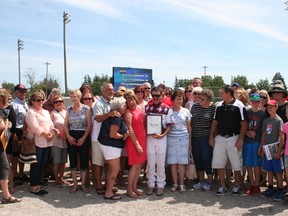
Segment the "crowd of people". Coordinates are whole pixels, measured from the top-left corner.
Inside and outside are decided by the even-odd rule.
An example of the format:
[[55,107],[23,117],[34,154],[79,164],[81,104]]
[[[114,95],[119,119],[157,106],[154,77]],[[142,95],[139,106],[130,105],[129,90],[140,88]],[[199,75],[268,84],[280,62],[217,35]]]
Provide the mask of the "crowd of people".
[[[187,165],[194,160],[198,178],[188,182],[195,189],[210,191],[215,187],[217,196],[225,194],[230,186],[232,196],[238,196],[241,190],[250,195],[259,195],[265,197],[273,197],[274,201],[285,201],[285,186],[288,181],[288,143],[286,139],[288,132],[288,111],[287,92],[282,82],[277,81],[269,92],[261,89],[244,90],[237,82],[219,88],[221,100],[215,101],[213,91],[202,87],[201,78],[194,78],[189,86],[172,89],[162,84],[152,87],[148,81],[130,90],[121,85],[115,92],[112,83],[105,83],[101,88],[101,96],[94,96],[89,85],[85,83],[78,89],[69,91],[70,105],[65,107],[64,100],[59,89],[52,89],[47,99],[45,93],[40,90],[34,92],[26,99],[27,90],[23,84],[16,85],[13,100],[11,91],[0,88],[0,130],[1,134],[0,157],[0,179],[3,204],[21,202],[21,200],[11,195],[15,192],[15,187],[26,182],[30,182],[30,193],[41,196],[48,194],[47,181],[44,173],[49,172],[58,188],[70,186],[69,193],[76,193],[79,189],[86,193],[90,192],[91,188],[106,199],[113,200],[121,200],[117,187],[123,180],[123,171],[128,167],[127,189],[127,197],[136,198],[144,195],[144,191],[139,189],[138,185],[143,183],[144,178],[148,180],[145,192],[148,196],[155,192],[157,196],[163,196],[165,185],[171,184],[170,192],[185,192]],[[23,150],[24,140],[29,140],[31,145],[35,146],[35,160],[26,162],[31,165],[29,175],[24,173]],[[68,182],[64,175],[68,156],[72,182]],[[10,134],[6,141],[1,136],[9,130]],[[266,186],[267,190],[261,191],[260,186]],[[80,174],[81,184],[77,181]],[[276,187],[272,184],[276,179]]]

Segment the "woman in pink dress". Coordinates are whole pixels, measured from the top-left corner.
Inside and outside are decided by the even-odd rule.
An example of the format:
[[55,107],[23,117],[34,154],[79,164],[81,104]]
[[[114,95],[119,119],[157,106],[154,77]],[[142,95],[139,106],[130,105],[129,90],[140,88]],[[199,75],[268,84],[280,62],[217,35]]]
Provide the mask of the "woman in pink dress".
[[128,178],[128,183],[127,194],[129,197],[136,198],[139,196],[143,195],[143,193],[137,189],[137,184],[143,163],[145,162],[147,157],[146,148],[146,137],[145,120],[145,116],[141,109],[137,105],[137,99],[135,93],[132,91],[127,91],[124,96],[126,100],[127,105],[127,109],[125,114],[124,119],[130,131],[130,136],[126,139],[126,143],[125,147],[127,152],[128,158],[128,163],[131,167],[129,171]]

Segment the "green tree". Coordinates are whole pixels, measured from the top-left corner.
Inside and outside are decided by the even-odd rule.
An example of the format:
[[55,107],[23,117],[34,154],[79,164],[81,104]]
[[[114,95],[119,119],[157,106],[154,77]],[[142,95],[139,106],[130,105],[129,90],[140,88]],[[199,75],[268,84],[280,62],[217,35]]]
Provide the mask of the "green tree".
[[202,85],[203,87],[207,87],[211,86],[212,81],[213,83],[213,78],[209,75],[205,75],[207,76],[203,76],[201,77],[202,81]]
[[217,87],[221,87],[225,85],[223,84],[225,84],[223,79],[222,76],[214,76],[214,77],[211,83],[210,82],[210,86]]
[[232,82],[237,82],[240,86],[241,87],[245,89],[247,89],[249,87],[248,84],[249,86],[248,82],[247,77],[243,75],[238,75],[232,79]]
[[46,97],[48,96],[53,88],[59,88],[59,81],[56,79],[51,75],[47,78],[49,79],[44,78],[44,80],[40,81],[38,85],[37,84],[37,89],[39,89],[39,88],[45,92],[45,94],[47,89],[47,93]]
[[285,81],[283,77],[280,72],[278,72],[273,76],[272,81],[272,86],[273,84],[276,80],[281,80],[283,82],[285,90],[286,88],[286,86]]
[[267,78],[265,80],[261,79],[260,78],[259,82],[256,83],[256,87],[260,90],[264,90],[269,91],[270,87],[271,89],[271,84],[269,82]]
[[191,79],[178,79],[176,76],[175,78],[174,89],[178,89],[176,88],[181,87],[185,88],[187,86],[192,84],[191,81]]
[[27,80],[27,84],[30,85],[30,92],[36,84],[35,78],[36,76],[34,71],[30,68],[31,69],[27,69],[29,70],[25,72],[24,75],[25,76]]
[[14,87],[15,87],[14,83],[9,83],[5,81],[2,83],[2,86],[4,89],[8,89],[12,91],[13,93],[14,91]]
[[101,76],[100,76],[96,74],[95,75],[93,78],[91,85],[90,85],[92,93],[95,95],[101,95],[101,88],[104,84],[108,82],[112,83],[112,77],[110,77],[107,75],[102,74]]

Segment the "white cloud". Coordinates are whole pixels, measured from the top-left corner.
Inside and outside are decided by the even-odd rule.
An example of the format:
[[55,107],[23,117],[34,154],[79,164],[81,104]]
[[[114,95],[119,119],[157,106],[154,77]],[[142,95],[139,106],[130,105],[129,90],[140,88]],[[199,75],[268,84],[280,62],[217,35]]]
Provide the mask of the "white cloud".
[[196,17],[194,16],[198,14],[198,19],[206,20],[217,25],[224,25],[242,29],[248,31],[257,33],[276,39],[283,42],[288,43],[288,35],[279,31],[268,25],[269,21],[267,17],[275,16],[273,13],[273,9],[268,11],[269,5],[266,5],[262,2],[257,4],[257,2],[245,1],[225,0],[211,1],[181,0],[162,0],[165,2],[173,5],[173,11],[175,8],[175,6],[181,9],[182,15],[185,10],[189,13],[185,15]]
[[114,5],[111,4],[106,1],[100,0],[54,0],[65,4],[71,5],[75,7],[90,11],[95,13],[102,14],[102,15],[110,17],[115,18],[122,20],[129,20],[129,16],[125,13],[120,10]]

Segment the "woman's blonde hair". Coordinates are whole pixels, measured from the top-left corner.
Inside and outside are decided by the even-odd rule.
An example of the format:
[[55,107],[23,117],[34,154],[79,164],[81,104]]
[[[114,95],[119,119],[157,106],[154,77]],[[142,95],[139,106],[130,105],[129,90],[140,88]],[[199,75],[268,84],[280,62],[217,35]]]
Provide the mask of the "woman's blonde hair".
[[8,106],[7,93],[6,89],[2,88],[0,90],[0,95],[3,99],[3,103],[4,107],[7,107]]
[[128,98],[133,98],[136,102],[138,105],[138,100],[136,95],[133,90],[129,90],[131,89],[127,90],[125,94],[124,93],[124,97],[127,101]]
[[28,103],[29,106],[32,106],[32,101],[33,101],[38,97],[44,100],[45,100],[45,95],[44,91],[40,90],[35,91],[32,95],[31,95],[29,100]]
[[79,98],[80,99],[82,95],[81,91],[78,89],[73,89],[75,90],[70,90],[69,95],[69,96],[73,94],[77,95]]

